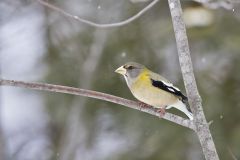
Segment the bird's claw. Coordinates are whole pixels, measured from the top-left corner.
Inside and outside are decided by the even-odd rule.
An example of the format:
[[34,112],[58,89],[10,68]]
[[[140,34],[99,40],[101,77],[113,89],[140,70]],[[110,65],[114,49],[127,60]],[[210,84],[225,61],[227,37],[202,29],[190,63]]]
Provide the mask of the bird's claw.
[[160,118],[162,118],[165,114],[166,113],[165,108],[158,108],[157,111],[160,115]]
[[143,102],[139,101],[138,104],[140,106],[140,110],[143,108],[149,108],[149,105]]

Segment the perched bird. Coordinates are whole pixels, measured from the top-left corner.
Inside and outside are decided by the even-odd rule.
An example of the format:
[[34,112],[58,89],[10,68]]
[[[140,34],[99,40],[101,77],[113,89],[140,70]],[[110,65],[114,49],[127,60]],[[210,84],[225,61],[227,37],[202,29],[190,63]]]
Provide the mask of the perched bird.
[[181,111],[187,115],[190,120],[193,120],[193,116],[191,112],[187,107],[187,97],[181,93],[181,91],[166,79],[158,74],[151,71],[144,66],[135,62],[129,62],[115,70],[115,72],[120,74],[123,75],[125,79],[130,90],[134,96],[136,98],[140,101],[147,104],[164,111],[173,107]]

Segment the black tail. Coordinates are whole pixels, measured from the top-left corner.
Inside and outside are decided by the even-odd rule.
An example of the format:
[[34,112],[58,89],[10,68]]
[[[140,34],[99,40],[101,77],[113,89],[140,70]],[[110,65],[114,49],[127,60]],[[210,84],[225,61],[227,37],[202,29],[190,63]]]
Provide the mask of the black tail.
[[188,99],[185,95],[183,99],[182,97],[182,101],[186,106],[187,110],[192,113],[191,108],[190,110],[190,106],[188,102]]

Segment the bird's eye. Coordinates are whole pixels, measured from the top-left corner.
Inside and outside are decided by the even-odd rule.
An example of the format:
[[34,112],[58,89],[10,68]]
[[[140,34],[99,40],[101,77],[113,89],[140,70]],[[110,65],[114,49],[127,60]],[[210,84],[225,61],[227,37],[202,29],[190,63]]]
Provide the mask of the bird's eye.
[[130,70],[134,68],[133,66],[129,66],[128,69],[130,69]]

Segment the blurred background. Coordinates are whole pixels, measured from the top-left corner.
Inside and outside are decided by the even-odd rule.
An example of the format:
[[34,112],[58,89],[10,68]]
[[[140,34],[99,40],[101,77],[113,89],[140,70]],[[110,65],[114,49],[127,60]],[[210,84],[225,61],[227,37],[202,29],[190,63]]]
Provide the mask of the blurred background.
[[[1,14],[0,51],[1,77],[9,79],[57,84],[94,90],[111,94],[134,100],[123,78],[113,72],[117,67],[129,61],[136,61],[165,76],[185,92],[179,65],[173,28],[167,0],[162,0],[137,20],[120,28],[102,29],[96,28],[83,24],[45,7],[36,1],[24,0],[1,0],[0,5]],[[0,87],[0,159],[25,160],[136,160],[174,160],[178,159],[195,160],[204,160],[202,150],[197,137],[194,132],[178,125],[126,107],[90,98],[11,87]],[[218,7],[213,9],[191,1],[183,0],[182,5],[186,24],[194,70],[199,90],[203,100],[203,105],[207,120],[213,122],[210,127],[219,155],[222,160],[240,159],[240,58],[240,3],[233,3],[231,8]],[[109,23],[118,22],[132,16],[150,3],[149,1],[123,0],[119,1],[111,0],[60,0],[52,1],[47,1],[74,15],[99,23]],[[180,112],[170,108],[170,112],[183,116]]]

